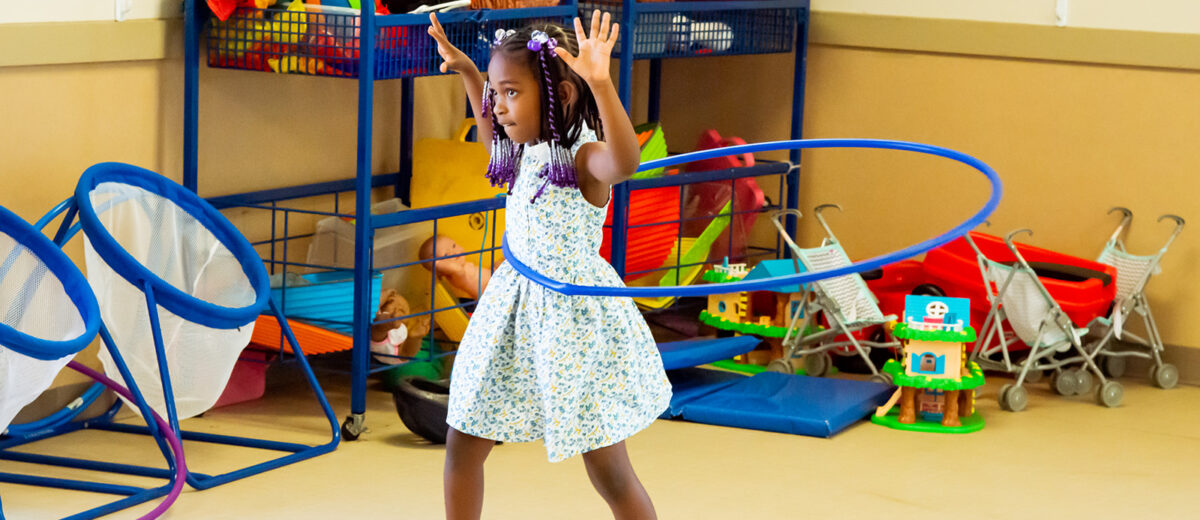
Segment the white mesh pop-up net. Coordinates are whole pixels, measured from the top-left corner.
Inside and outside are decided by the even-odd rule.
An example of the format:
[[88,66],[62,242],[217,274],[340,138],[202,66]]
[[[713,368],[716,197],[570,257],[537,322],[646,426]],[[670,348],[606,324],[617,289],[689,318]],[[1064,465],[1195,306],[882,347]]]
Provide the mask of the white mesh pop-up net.
[[[161,337],[163,360],[168,369],[177,413],[180,420],[203,413],[215,403],[224,389],[241,351],[249,342],[255,317],[266,306],[267,284],[265,269],[247,241],[218,212],[181,186],[153,172],[123,164],[107,163],[90,167],[81,180],[75,195],[85,236],[88,279],[99,301],[101,316],[150,407],[166,416],[156,343]],[[110,355],[102,351],[100,358],[109,377],[122,379]],[[155,300],[154,312],[159,322],[162,336],[153,333],[148,295]]]
[[96,304],[80,272],[56,246],[24,221],[4,208],[0,208],[0,432],[4,431],[19,411],[49,387],[60,370],[95,337],[97,331]]

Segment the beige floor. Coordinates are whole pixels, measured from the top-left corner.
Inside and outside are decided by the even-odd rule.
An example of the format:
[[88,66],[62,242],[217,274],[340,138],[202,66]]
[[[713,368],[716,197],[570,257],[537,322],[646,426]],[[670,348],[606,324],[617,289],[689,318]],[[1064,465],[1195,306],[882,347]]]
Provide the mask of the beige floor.
[[[1016,414],[999,411],[995,401],[996,379],[984,391],[980,407],[989,425],[980,433],[962,436],[906,433],[861,422],[829,440],[675,422],[660,421],[628,442],[633,460],[663,519],[914,518],[972,519],[977,518],[1200,518],[1200,388],[1185,387],[1167,392],[1127,379],[1125,406],[1104,410],[1085,398],[1061,399],[1039,386],[1032,388],[1029,410]],[[400,424],[386,394],[375,392],[370,395],[369,431],[361,441],[345,443],[332,454],[206,491],[185,493],[165,519],[315,518],[422,519],[441,517],[441,448],[425,445]],[[547,463],[541,444],[501,445],[489,460],[485,519],[603,519],[608,510],[592,491],[579,458],[557,464]],[[320,442],[320,422],[297,414],[310,408],[301,401],[303,387],[274,386],[265,400],[214,411],[185,423],[187,429],[264,435],[283,440]],[[103,503],[105,496],[0,484],[0,494],[9,520],[55,518]],[[59,454],[100,454],[107,459],[154,463],[150,443],[111,433],[83,432],[39,444],[38,451]],[[198,471],[217,472],[265,457],[254,450],[189,444],[188,461]],[[339,414],[346,410],[348,401],[343,377],[323,377]],[[35,471],[48,475],[79,475],[0,461],[0,471]],[[133,518],[150,509],[149,504],[112,517]],[[126,484],[137,480],[109,478]]]

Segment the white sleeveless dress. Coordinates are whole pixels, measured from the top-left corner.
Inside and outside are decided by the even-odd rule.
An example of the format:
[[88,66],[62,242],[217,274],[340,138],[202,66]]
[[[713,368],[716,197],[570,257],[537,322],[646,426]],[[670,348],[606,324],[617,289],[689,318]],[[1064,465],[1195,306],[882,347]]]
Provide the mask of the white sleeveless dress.
[[[473,315],[457,353],[452,376],[448,423],[462,433],[505,442],[544,441],[549,461],[555,462],[620,442],[651,424],[669,405],[671,391],[656,344],[642,315],[631,298],[567,296],[530,281],[504,262],[494,273]],[[526,146],[517,178],[506,207],[506,227],[510,249],[520,261],[555,280],[581,285],[622,286],[622,281],[610,264],[599,255],[606,210],[590,204],[578,189],[549,186],[535,202],[529,202],[544,182],[538,175],[549,153],[547,144]],[[585,127],[571,151],[573,156],[582,144],[596,140],[595,133]]]

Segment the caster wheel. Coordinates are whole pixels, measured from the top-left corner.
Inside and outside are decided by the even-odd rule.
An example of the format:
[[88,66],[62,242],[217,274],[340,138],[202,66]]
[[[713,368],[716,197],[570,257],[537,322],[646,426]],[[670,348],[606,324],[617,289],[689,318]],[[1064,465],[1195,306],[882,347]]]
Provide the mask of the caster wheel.
[[1095,396],[1097,403],[1103,406],[1111,408],[1119,406],[1123,398],[1123,387],[1117,381],[1108,381],[1097,389]]
[[1056,372],[1052,377],[1050,383],[1053,390],[1058,394],[1064,396],[1072,396],[1077,393],[1078,381],[1071,369]]
[[881,373],[873,375],[869,377],[869,381],[881,383],[889,385],[893,385],[893,380],[891,375],[886,373]]
[[1121,378],[1126,372],[1126,360],[1124,357],[1108,356],[1102,360],[1101,367],[1106,376],[1114,378]]
[[776,359],[769,362],[766,368],[767,371],[788,374],[794,374],[794,369],[790,360],[786,359]]
[[1160,367],[1152,368],[1150,376],[1155,386],[1164,389],[1170,389],[1175,387],[1178,383],[1179,376],[1177,368],[1171,364],[1165,363]]
[[1032,384],[1036,384],[1042,382],[1045,378],[1045,372],[1041,370],[1036,370],[1031,368],[1026,375],[1025,381]]
[[1092,388],[1094,381],[1092,373],[1085,369],[1078,369],[1074,371],[1077,382],[1076,395],[1082,395],[1090,392]]
[[1006,384],[1001,390],[1000,397],[1000,404],[1002,409],[1015,412],[1023,411],[1026,407],[1028,397],[1027,392],[1023,386],[1014,386],[1010,384]]
[[360,415],[358,416],[350,416],[346,418],[341,427],[341,435],[344,440],[353,441],[357,440],[366,429],[364,425],[364,418]]
[[832,357],[827,353],[823,352],[821,353],[811,354],[804,356],[803,361],[806,375],[814,377],[823,377],[827,375],[832,364]]

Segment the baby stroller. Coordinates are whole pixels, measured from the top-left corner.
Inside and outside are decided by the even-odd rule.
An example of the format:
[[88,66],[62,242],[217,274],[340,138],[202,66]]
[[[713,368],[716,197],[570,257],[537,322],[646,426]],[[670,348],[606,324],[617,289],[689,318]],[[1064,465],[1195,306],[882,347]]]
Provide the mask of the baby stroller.
[[[817,377],[827,374],[833,363],[829,351],[848,356],[859,355],[871,373],[871,380],[890,383],[889,376],[879,371],[869,355],[872,348],[897,348],[900,342],[889,340],[880,328],[868,340],[856,338],[855,333],[896,320],[894,315],[884,316],[862,277],[857,273],[811,282],[801,289],[806,293],[799,304],[792,309],[783,343],[784,356],[768,364],[769,370],[787,373],[794,372],[792,360],[801,356],[806,374]],[[791,250],[794,262],[802,263],[807,271],[822,271],[851,265],[850,260],[821,214],[825,208],[842,208],[835,204],[826,204],[814,208],[814,214],[827,234],[819,247],[801,249],[787,233],[781,217],[788,215],[802,216],[796,208],[775,212],[772,221]],[[821,312],[827,322],[828,329],[812,334],[804,334],[814,315]]]
[[[1097,261],[1116,267],[1117,296],[1109,316],[1093,320],[1094,333],[1100,334],[1100,339],[1089,346],[1089,350],[1100,357],[1102,367],[1107,374],[1113,377],[1119,377],[1125,373],[1125,362],[1127,357],[1138,357],[1153,360],[1153,366],[1149,374],[1151,381],[1160,388],[1167,389],[1175,387],[1178,382],[1178,370],[1174,365],[1162,362],[1163,343],[1144,291],[1150,277],[1160,271],[1159,263],[1169,247],[1185,226],[1184,218],[1170,214],[1161,215],[1157,220],[1172,219],[1175,223],[1174,230],[1160,249],[1152,255],[1134,255],[1127,252],[1122,236],[1128,229],[1133,214],[1127,208],[1115,207],[1108,212],[1119,211],[1123,214],[1122,220],[1107,242]],[[1125,326],[1134,313],[1141,316],[1145,329],[1146,339],[1126,330]]]
[[[1051,296],[1013,242],[1013,238],[1020,233],[1033,233],[1026,228],[1009,233],[1004,241],[1017,260],[1012,266],[987,259],[968,235],[967,240],[976,251],[980,270],[991,306],[983,327],[984,334],[970,357],[984,369],[1016,374],[1016,382],[1003,385],[998,396],[1001,408],[1010,411],[1022,411],[1027,405],[1028,395],[1023,383],[1035,380],[1046,370],[1054,370],[1050,385],[1060,395],[1081,395],[1091,390],[1094,374],[1100,381],[1095,397],[1099,404],[1109,407],[1118,406],[1123,398],[1123,389],[1119,383],[1107,380],[1093,361],[1094,355],[1083,348],[1082,338],[1087,332],[1087,328],[1076,328],[1064,311]],[[1014,360],[1009,347],[1019,340],[1030,348],[1023,360]],[[1066,368],[1082,361],[1084,368]]]

